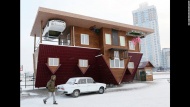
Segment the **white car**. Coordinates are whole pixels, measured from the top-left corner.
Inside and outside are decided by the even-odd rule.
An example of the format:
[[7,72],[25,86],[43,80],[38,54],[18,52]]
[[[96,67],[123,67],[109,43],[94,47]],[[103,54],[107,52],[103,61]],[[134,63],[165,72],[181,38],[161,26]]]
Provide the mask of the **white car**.
[[74,97],[78,97],[80,94],[81,93],[98,92],[99,94],[103,94],[106,88],[106,84],[104,83],[98,83],[93,80],[93,78],[89,77],[74,77],[72,78],[71,78],[64,84],[57,85],[57,90],[58,92],[62,92],[66,95],[69,96],[67,95],[72,95]]
[[59,37],[60,34],[64,31],[66,27],[66,23],[64,21],[60,20],[49,20],[46,25],[43,31],[43,32],[42,36],[46,38],[46,39],[51,38],[55,39],[55,38]]

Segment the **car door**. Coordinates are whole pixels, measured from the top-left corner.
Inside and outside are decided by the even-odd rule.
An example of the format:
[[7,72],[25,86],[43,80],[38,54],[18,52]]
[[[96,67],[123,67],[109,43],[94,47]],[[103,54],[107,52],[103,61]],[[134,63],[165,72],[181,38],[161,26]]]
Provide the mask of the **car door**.
[[86,82],[87,83],[86,79],[79,79],[78,83],[78,87],[81,93],[84,93],[88,91],[87,86]]
[[94,80],[90,78],[88,78],[87,81],[88,91],[90,92],[94,91],[98,91],[98,89],[96,85],[96,83],[94,83]]

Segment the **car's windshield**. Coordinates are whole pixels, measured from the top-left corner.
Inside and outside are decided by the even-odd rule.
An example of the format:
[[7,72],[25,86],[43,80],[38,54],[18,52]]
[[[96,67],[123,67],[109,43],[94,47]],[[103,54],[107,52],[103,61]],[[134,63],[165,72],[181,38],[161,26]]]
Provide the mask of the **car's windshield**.
[[52,30],[49,30],[49,36],[58,36],[62,33],[61,32]]
[[74,84],[76,80],[77,79],[70,78],[72,79],[70,79],[65,83],[68,84]]

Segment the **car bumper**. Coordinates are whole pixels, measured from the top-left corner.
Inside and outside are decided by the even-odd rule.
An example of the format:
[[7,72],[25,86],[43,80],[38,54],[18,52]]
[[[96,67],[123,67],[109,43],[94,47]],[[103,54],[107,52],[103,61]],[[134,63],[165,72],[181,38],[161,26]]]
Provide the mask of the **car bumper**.
[[68,94],[68,92],[67,91],[63,91],[64,94]]
[[59,92],[63,92],[65,90],[59,89],[56,90]]

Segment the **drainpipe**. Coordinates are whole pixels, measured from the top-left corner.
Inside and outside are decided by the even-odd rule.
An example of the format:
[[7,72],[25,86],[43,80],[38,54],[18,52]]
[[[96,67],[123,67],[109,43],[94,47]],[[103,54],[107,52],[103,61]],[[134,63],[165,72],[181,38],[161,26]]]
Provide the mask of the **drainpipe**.
[[36,43],[36,33],[34,36],[34,51],[35,53]]
[[75,47],[75,38],[74,29],[74,25],[73,27],[73,44]]
[[35,79],[34,76],[34,72],[33,74],[33,80],[34,78],[33,83],[33,91],[34,89],[34,83]]
[[35,73],[36,64],[37,62],[35,60],[35,53],[33,53],[33,69]]
[[43,21],[41,19],[40,30],[40,43],[42,43],[42,23]]
[[25,89],[26,87],[26,72],[25,74]]
[[141,52],[141,45],[139,41],[139,52]]

